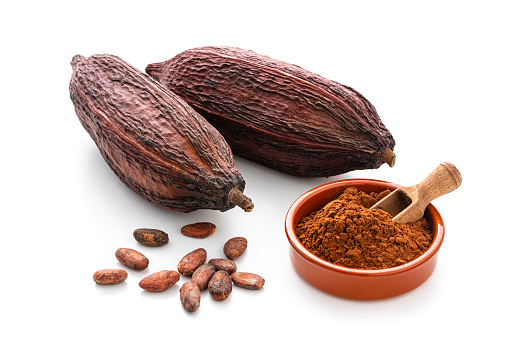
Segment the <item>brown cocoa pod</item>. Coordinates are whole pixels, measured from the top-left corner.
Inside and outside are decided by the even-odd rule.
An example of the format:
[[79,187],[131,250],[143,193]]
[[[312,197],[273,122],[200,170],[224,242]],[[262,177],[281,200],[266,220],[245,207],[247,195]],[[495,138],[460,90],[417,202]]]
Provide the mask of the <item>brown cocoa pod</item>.
[[93,280],[98,284],[106,285],[109,284],[116,284],[122,282],[126,280],[128,276],[128,274],[125,270],[121,269],[102,269],[104,270],[99,270],[94,273],[93,276]]
[[180,300],[182,305],[185,310],[189,312],[193,312],[197,311],[200,305],[201,297],[201,293],[199,287],[193,282],[185,282],[182,286],[180,290]]
[[196,269],[200,266],[205,263],[207,255],[206,249],[199,248],[185,255],[180,261],[177,266],[178,272],[185,276],[191,276]]
[[228,210],[237,205],[248,211],[254,208],[251,200],[244,195],[245,182],[236,167],[230,148],[220,133],[181,98],[118,57],[105,54],[99,54],[88,57],[76,55],[71,62],[73,70],[69,87],[70,95],[78,118],[95,143],[106,162],[123,183],[133,191],[150,202],[167,209],[186,212],[202,209]]
[[224,300],[228,298],[232,291],[232,281],[230,276],[227,272],[223,270],[219,270],[213,275],[208,284],[208,288],[209,292],[213,299],[220,301]]
[[149,263],[148,258],[138,251],[128,248],[120,248],[116,250],[115,255],[118,261],[124,265],[134,270],[143,270],[147,268]]
[[219,258],[213,258],[215,259],[210,259],[208,263],[212,265],[217,269],[215,270],[223,270],[227,272],[227,273],[231,275],[233,273],[237,271],[237,267],[234,261],[229,259]]
[[384,163],[393,166],[395,158],[393,151],[395,144],[394,138],[382,122],[375,108],[367,99],[354,89],[330,80],[291,64],[273,59],[255,52],[232,47],[212,47],[188,49],[167,61],[148,65],[145,71],[153,78],[182,97],[220,131],[235,154],[281,171],[300,176],[313,177],[327,177],[355,170],[377,168]]
[[240,287],[257,290],[262,288],[265,283],[265,279],[259,275],[253,273],[241,272],[235,272],[230,276],[234,284]]
[[143,278],[139,283],[139,286],[143,289],[154,292],[159,292],[164,291],[168,289],[178,282],[180,278],[180,274],[178,272],[171,270],[164,270],[152,274]]
[[214,265],[208,264],[204,264],[200,266],[193,272],[192,276],[191,281],[197,284],[200,290],[203,290],[207,288],[208,284],[209,281],[216,271],[216,267]]
[[195,238],[205,238],[211,235],[215,232],[216,229],[216,225],[212,223],[208,222],[200,222],[196,223],[190,224],[184,226],[181,228],[181,232],[183,235]]
[[141,229],[136,229],[133,233],[135,240],[141,244],[147,246],[157,247],[165,245],[169,242],[169,238],[167,233],[161,230],[155,229],[143,228],[139,228]]
[[243,237],[236,237],[229,239],[224,245],[223,250],[224,254],[231,260],[236,260],[239,256],[243,254],[247,247],[247,239]]

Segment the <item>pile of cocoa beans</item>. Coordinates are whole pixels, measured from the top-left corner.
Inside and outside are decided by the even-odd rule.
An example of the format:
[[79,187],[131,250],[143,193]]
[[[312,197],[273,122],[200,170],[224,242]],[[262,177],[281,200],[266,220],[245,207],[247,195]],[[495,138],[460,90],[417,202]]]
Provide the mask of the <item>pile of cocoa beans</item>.
[[[226,258],[213,258],[207,262],[207,251],[203,248],[198,248],[184,255],[177,265],[177,270],[163,270],[144,277],[139,283],[140,288],[152,292],[162,292],[177,284],[181,276],[191,277],[190,281],[183,283],[180,289],[180,300],[184,309],[189,312],[196,312],[200,306],[202,290],[208,289],[209,293],[214,300],[221,301],[227,299],[231,293],[233,285],[248,289],[257,290],[262,288],[265,282],[264,278],[257,274],[246,272],[238,272],[235,260],[243,254],[247,247],[247,239],[243,237],[233,237],[224,243],[223,250]],[[130,248],[118,248],[115,253],[117,260],[129,269],[140,271],[146,269],[149,264],[149,259],[142,253]],[[168,244],[169,240],[168,234],[161,230],[155,229],[142,228],[134,230],[133,234],[136,241],[145,246],[159,247]],[[127,271],[123,269],[103,269],[95,272],[92,279],[98,284],[105,285],[121,283],[127,279],[128,275]],[[217,227],[211,223],[197,223],[184,226],[181,230],[182,234],[195,238],[204,238],[212,234]]]

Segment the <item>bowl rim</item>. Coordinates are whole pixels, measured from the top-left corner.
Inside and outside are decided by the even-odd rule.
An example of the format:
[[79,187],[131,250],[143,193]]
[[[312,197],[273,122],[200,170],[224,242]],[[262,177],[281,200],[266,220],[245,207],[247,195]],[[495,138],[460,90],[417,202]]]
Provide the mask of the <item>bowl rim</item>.
[[434,233],[434,237],[431,245],[425,252],[415,259],[409,262],[399,266],[383,269],[372,270],[364,269],[353,269],[333,264],[322,259],[312,253],[300,243],[296,235],[293,225],[295,214],[299,207],[307,200],[319,194],[324,190],[332,186],[335,187],[348,186],[368,183],[385,185],[392,190],[402,185],[382,180],[357,178],[358,179],[343,179],[334,181],[320,185],[308,191],[295,200],[288,210],[285,219],[285,229],[286,235],[291,246],[301,257],[307,261],[333,271],[344,274],[363,276],[387,276],[399,274],[413,269],[424,264],[433,257],[440,248],[443,242],[445,230],[443,220],[437,209],[431,204],[428,205],[427,210],[437,221],[436,229]]

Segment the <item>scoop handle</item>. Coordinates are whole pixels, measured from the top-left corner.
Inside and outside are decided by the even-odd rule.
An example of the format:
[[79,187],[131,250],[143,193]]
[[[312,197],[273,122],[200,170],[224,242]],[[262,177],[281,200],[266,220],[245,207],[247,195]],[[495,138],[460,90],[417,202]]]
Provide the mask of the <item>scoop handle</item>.
[[435,168],[418,186],[419,195],[423,203],[427,205],[433,200],[441,196],[453,191],[461,185],[462,181],[462,176],[458,169],[452,164],[448,162],[444,162]]

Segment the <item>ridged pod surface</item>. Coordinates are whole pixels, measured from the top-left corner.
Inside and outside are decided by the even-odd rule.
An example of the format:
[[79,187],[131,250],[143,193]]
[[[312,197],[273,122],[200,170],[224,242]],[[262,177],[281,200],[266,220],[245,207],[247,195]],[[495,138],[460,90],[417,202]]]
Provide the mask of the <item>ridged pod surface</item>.
[[294,175],[312,177],[331,176],[355,170],[377,168],[385,162],[392,166],[395,160],[394,149],[395,142],[391,134],[381,121],[375,109],[366,98],[352,88],[327,79],[296,66],[250,51],[232,47],[203,47],[184,51],[173,58],[164,62],[150,64],[145,68],[148,74],[183,98],[218,129],[226,139],[234,153],[262,164]]
[[250,199],[241,194],[246,184],[235,166],[231,150],[219,132],[182,99],[118,57],[105,54],[99,54],[88,57],[75,56],[71,63],[73,69],[70,84],[70,96],[79,120],[96,144],[105,161],[125,185],[145,199],[164,208],[177,211],[188,212],[200,209],[212,209],[225,211],[238,205],[247,210],[251,210],[253,206]]

